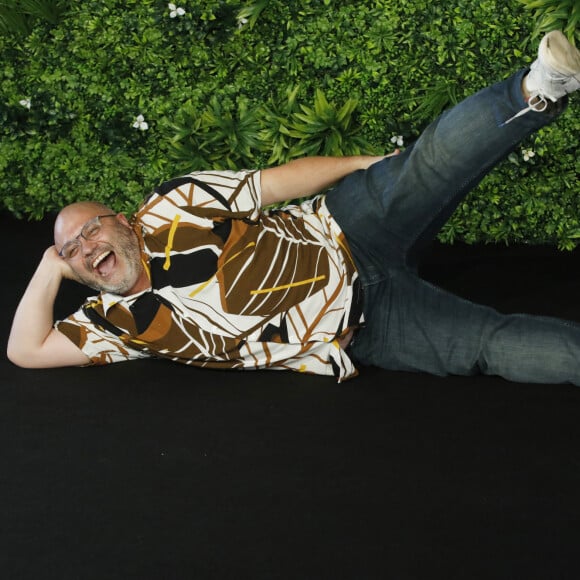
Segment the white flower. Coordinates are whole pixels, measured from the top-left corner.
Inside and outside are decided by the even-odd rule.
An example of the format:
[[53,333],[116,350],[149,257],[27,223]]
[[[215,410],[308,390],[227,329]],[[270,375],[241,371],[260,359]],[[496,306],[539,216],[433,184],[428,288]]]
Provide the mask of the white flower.
[[148,123],[144,121],[144,116],[140,114],[140,115],[137,116],[135,121],[132,126],[134,127],[132,128],[138,129],[142,131],[144,131],[148,129]]
[[238,29],[242,29],[248,22],[248,19],[243,17],[241,17],[237,19],[238,25]]
[[524,161],[528,162],[529,161],[535,156],[535,152],[533,150],[529,150],[523,149],[522,152],[523,157]]
[[28,109],[32,108],[31,107],[31,100],[30,98],[26,98],[21,100],[20,99],[19,104],[22,106]]
[[404,142],[404,140],[402,135],[396,135],[392,137],[391,136],[390,142],[397,145],[398,146],[403,146]]
[[169,3],[168,6],[170,12],[170,16],[171,18],[175,18],[177,16],[182,16],[185,14],[185,10],[181,7],[177,7],[174,3]]

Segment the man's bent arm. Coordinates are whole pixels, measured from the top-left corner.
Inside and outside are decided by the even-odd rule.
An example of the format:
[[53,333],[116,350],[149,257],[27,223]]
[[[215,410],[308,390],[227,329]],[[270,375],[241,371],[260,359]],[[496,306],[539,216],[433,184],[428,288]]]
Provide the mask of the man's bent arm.
[[311,195],[319,192],[333,185],[348,174],[360,169],[366,169],[372,164],[384,159],[384,156],[362,156],[334,157],[306,157],[293,160],[283,165],[262,170],[261,175],[262,206],[273,204]]
[[42,368],[85,365],[91,362],[89,358],[65,336],[53,328],[53,306],[63,278],[72,277],[70,270],[52,246],[46,251],[19,304],[14,319],[8,342],[7,356],[16,365],[27,368]]

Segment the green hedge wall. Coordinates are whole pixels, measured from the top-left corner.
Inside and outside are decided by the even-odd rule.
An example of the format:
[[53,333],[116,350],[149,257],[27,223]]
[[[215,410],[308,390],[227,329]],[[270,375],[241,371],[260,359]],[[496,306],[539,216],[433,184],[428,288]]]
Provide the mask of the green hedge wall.
[[[408,145],[438,112],[469,94],[533,61],[538,42],[533,13],[519,0],[363,0],[356,3],[322,0],[244,2],[239,0],[178,0],[173,10],[161,0],[85,0],[80,2],[36,1],[49,11],[29,10],[24,24],[14,24],[15,2],[0,4],[1,111],[0,116],[0,207],[22,217],[37,218],[77,199],[97,199],[129,213],[158,182],[192,169],[262,167],[307,154],[342,154],[390,152],[395,136]],[[553,243],[564,249],[574,247],[580,234],[578,134],[580,123],[576,94],[562,120],[531,138],[463,203],[440,234],[441,241]]]

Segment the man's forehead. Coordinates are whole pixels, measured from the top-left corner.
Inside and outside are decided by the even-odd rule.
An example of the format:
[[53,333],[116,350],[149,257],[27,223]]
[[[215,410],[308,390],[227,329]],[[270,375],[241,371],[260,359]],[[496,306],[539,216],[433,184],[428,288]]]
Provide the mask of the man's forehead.
[[66,207],[59,213],[55,221],[54,230],[54,235],[55,243],[64,242],[75,237],[86,222],[95,217],[107,212],[107,208],[98,204],[86,203],[77,203]]

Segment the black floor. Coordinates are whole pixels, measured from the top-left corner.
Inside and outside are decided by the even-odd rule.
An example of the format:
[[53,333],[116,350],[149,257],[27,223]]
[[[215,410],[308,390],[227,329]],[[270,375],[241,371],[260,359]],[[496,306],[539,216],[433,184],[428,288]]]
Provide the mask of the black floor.
[[[337,386],[332,379],[273,372],[246,373],[201,371],[159,361],[141,361],[102,368],[29,371],[14,368],[3,356],[0,360],[0,506],[0,576],[7,579],[295,579],[577,579],[580,572],[580,390],[571,386],[512,384],[497,378],[441,378],[365,369],[357,379]],[[560,253],[552,248],[433,246],[423,270],[428,278],[465,296],[510,311],[522,310],[580,319],[580,252]],[[1,328],[6,338],[16,302],[50,238],[50,223],[20,222],[1,214],[4,247]],[[68,283],[57,306],[57,315],[65,315],[83,296],[82,289]]]

